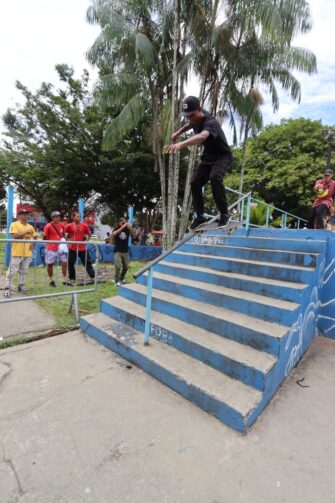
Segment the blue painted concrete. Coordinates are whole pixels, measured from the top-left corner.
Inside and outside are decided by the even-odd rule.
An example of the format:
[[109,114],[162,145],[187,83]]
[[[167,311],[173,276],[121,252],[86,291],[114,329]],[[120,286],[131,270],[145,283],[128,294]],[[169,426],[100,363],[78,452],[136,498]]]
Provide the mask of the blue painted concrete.
[[[190,244],[183,246],[188,253],[175,252],[155,266],[155,271],[208,283],[239,289],[275,298],[297,302],[299,306],[294,312],[276,307],[267,307],[257,302],[250,302],[225,294],[210,293],[204,289],[183,284],[176,284],[173,279],[165,280],[154,278],[154,288],[180,295],[181,303],[158,299],[154,292],[152,300],[152,309],[219,335],[223,336],[272,354],[278,358],[277,363],[266,374],[209,349],[205,340],[200,344],[170,330],[155,325],[151,325],[151,336],[166,343],[248,385],[262,391],[264,397],[246,419],[223,404],[214,402],[200,391],[192,389],[192,383],[178,382],[178,377],[171,374],[136,352],[136,348],[129,348],[100,331],[92,324],[82,324],[85,331],[112,349],[135,363],[152,375],[239,431],[243,431],[254,422],[275,393],[278,387],[298,362],[318,332],[335,340],[335,235],[327,231],[272,229],[250,229],[248,234],[245,229],[237,229],[229,238],[224,231],[212,231],[195,237]],[[253,317],[283,325],[283,337],[277,338],[271,334],[239,325],[238,320],[239,312]],[[101,311],[114,319],[143,332],[144,319],[102,301]],[[188,298],[216,306],[228,309],[237,316],[225,321],[217,317],[190,307],[183,306],[182,298]],[[129,287],[119,289],[120,295],[144,306],[146,302],[146,295]],[[269,285],[256,281],[256,277],[270,278],[291,282],[292,286]],[[279,263],[310,266],[306,269],[279,267]],[[229,272],[241,273],[245,278],[230,277]],[[193,270],[192,266],[208,268],[210,272]],[[219,248],[220,244],[231,245],[236,248]],[[226,277],[217,274],[218,270],[228,272]],[[297,282],[306,284],[303,289],[297,289]],[[143,275],[138,280],[142,285],[147,281]],[[306,252],[302,255],[291,254],[290,251]],[[250,264],[247,260],[254,260],[260,262]],[[280,251],[272,254],[268,249]],[[263,250],[246,250],[245,247]],[[242,263],[237,257],[246,259]],[[212,255],[204,258],[204,253]],[[192,267],[184,268],[185,263]],[[263,260],[271,264],[262,264]],[[178,269],[173,264],[180,264]]]
[[310,267],[315,267],[316,263],[316,256],[309,253],[284,252],[273,250],[246,248],[234,246],[222,246],[218,245],[216,246],[197,244],[185,244],[180,249],[180,251],[191,253],[196,253],[207,254],[220,257],[229,257],[240,258],[250,260],[269,262]]
[[302,239],[301,234],[299,239],[287,238],[283,238],[271,236],[266,237],[249,235],[249,236],[234,234],[228,237],[226,234],[211,231],[204,234],[195,236],[190,243],[202,243],[210,245],[245,246],[253,248],[264,249],[268,249],[298,252],[313,253],[324,253],[325,249],[327,245],[327,241],[320,241],[312,239]]
[[[206,341],[201,345],[183,337],[179,334],[155,324],[151,324],[151,331],[150,335],[161,342],[170,345],[194,358],[207,364],[220,371],[249,385],[259,390],[264,390],[265,384],[266,374],[259,370],[228,357],[220,353],[215,352],[206,347]],[[144,329],[145,323],[144,319],[137,315],[131,314],[120,308],[103,302],[101,311],[112,318],[128,325],[139,331],[144,333]],[[190,332],[193,326],[190,323]]]
[[[250,346],[273,354],[278,355],[280,345],[280,341],[274,336],[239,325],[237,320],[226,321],[199,311],[180,305],[170,302],[161,300],[153,296],[152,301],[152,306],[153,310],[163,313],[188,323],[191,322],[195,325],[204,329],[239,342],[246,344]],[[120,295],[142,305],[146,304],[146,295],[140,293],[130,289],[121,287],[119,290]],[[108,314],[101,303],[101,312]]]
[[177,252],[165,257],[165,260],[173,262],[184,263],[191,265],[203,267],[207,267],[223,271],[228,271],[253,276],[257,276],[295,282],[309,283],[310,279],[311,279],[312,269],[308,270],[295,268],[291,269],[276,265],[265,265],[231,260],[227,261],[222,258],[217,258],[207,257],[199,255],[199,256]]
[[[176,283],[172,281],[155,278],[153,284],[155,288],[199,301],[222,307],[264,320],[269,321],[287,326],[291,325],[296,316],[295,310],[292,311],[278,307],[258,302],[224,294],[208,291],[205,282],[202,288]],[[142,275],[137,281],[145,286],[147,283],[147,276]]]
[[187,279],[191,279],[217,285],[235,289],[242,290],[257,294],[275,298],[299,303],[302,298],[302,294],[303,290],[297,288],[295,283],[291,282],[291,287],[287,286],[268,284],[253,280],[255,279],[251,276],[245,278],[238,278],[228,275],[222,276],[217,274],[215,270],[209,271],[203,271],[190,268],[174,267],[173,263],[160,262],[155,265],[155,271],[171,275],[181,276]]
[[89,323],[83,318],[81,318],[80,325],[82,330],[88,335],[92,337],[100,343],[134,364],[184,397],[197,405],[204,410],[210,413],[223,422],[231,426],[241,432],[245,431],[245,420],[241,414],[224,403],[207,394],[199,388],[173,374],[166,369],[162,367],[148,357],[145,357],[136,350],[136,345],[127,344],[106,334],[106,332],[96,327]]

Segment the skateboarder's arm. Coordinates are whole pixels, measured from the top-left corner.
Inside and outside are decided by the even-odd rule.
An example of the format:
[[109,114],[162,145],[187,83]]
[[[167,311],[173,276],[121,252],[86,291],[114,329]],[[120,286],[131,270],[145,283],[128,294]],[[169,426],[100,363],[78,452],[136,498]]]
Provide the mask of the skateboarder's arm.
[[173,143],[181,134],[182,134],[192,129],[192,125],[190,124],[185,124],[185,125],[181,127],[178,131],[174,132],[171,137]]
[[166,153],[173,153],[183,148],[204,143],[210,134],[207,130],[205,130],[200,133],[193,136],[182,142],[165,146],[164,149]]

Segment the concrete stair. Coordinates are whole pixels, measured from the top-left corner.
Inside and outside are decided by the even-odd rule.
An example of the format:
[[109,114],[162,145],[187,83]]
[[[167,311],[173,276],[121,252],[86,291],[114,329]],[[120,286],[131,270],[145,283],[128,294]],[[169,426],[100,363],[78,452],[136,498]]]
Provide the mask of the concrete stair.
[[245,431],[257,418],[290,370],[306,350],[316,332],[314,320],[311,316],[318,283],[318,270],[325,254],[325,242],[320,239],[305,239],[304,232],[278,230],[270,235],[260,229],[249,234],[241,230],[229,236],[223,231],[210,231],[194,238],[154,266],[150,346],[143,346],[147,285],[147,274],[140,276],[136,283],[119,288],[119,296],[101,301],[100,313],[81,317],[81,329],[112,350],[118,353],[185,397],[239,431]]

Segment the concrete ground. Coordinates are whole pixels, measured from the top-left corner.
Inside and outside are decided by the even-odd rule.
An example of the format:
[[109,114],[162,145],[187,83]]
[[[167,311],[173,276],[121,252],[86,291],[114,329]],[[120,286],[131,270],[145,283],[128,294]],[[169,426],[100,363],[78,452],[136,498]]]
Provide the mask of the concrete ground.
[[[51,329],[55,326],[55,322],[54,318],[35,302],[30,300],[23,300],[25,301],[9,302],[0,302],[0,340],[4,340],[7,338],[17,337],[19,338],[32,333]],[[0,300],[3,301],[4,277],[3,274],[0,278]],[[15,290],[12,294],[12,299],[19,295]]]
[[[0,503],[163,503],[335,503],[335,426],[335,341],[318,338],[251,430],[244,436],[226,426],[136,368],[86,337],[80,331],[0,351]],[[305,378],[300,384],[308,387],[300,387],[295,381]]]

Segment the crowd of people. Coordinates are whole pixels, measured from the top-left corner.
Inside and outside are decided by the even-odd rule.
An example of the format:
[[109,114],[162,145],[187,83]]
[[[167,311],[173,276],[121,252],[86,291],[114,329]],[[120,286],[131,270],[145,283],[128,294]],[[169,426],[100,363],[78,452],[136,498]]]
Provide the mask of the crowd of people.
[[[45,261],[49,285],[52,289],[57,287],[54,275],[54,266],[60,265],[62,276],[62,285],[72,287],[76,285],[76,265],[80,260],[92,282],[95,280],[95,273],[86,244],[91,239],[91,231],[87,223],[81,222],[79,212],[73,212],[70,223],[61,219],[62,215],[59,211],[52,211],[51,216],[51,221],[45,225],[43,232],[43,240],[45,240]],[[38,236],[33,226],[28,223],[29,211],[21,208],[17,214],[17,220],[11,224],[9,231],[10,237],[16,241],[12,243],[10,263],[6,275],[4,297],[11,297],[14,276],[18,275],[18,284],[17,291],[26,292],[26,278],[35,245],[34,241]],[[120,286],[124,283],[129,264],[129,241],[135,245],[146,245],[161,246],[160,234],[154,234],[136,224],[132,227],[125,218],[119,218],[111,231],[106,234],[105,243],[113,246],[114,255],[115,275],[114,280],[116,285]],[[22,243],[17,241],[22,239]]]

